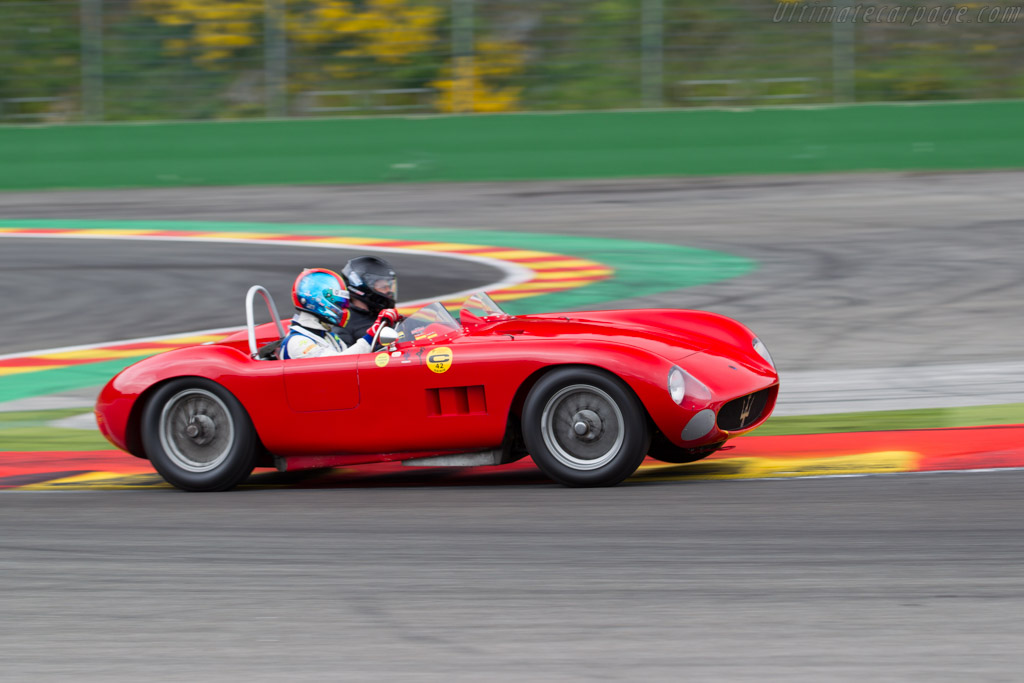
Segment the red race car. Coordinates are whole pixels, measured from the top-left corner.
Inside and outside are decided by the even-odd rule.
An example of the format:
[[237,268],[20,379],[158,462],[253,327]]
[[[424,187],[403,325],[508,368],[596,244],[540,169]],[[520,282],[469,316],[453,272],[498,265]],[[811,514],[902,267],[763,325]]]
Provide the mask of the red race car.
[[[218,342],[181,348],[142,360],[117,374],[100,393],[95,412],[102,432],[116,446],[149,461],[167,481],[183,490],[220,491],[239,485],[256,467],[275,467],[281,471],[387,461],[426,466],[502,465],[529,455],[547,476],[567,486],[611,486],[632,475],[646,455],[671,463],[695,462],[718,449],[730,438],[750,431],[766,420],[774,407],[780,382],[767,348],[742,324],[723,316],[702,311],[649,309],[509,316],[484,293],[469,297],[456,320],[440,302],[428,305],[381,334],[379,352],[308,359],[277,360],[266,350],[286,332],[265,289],[257,286],[247,296],[248,328]],[[255,295],[264,297],[274,322],[258,326],[252,322]]]

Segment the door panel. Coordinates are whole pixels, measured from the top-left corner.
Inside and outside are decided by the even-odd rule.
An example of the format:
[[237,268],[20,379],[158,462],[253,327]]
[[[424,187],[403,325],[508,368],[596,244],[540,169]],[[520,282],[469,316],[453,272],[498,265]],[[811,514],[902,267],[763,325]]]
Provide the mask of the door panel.
[[289,405],[296,412],[347,410],[356,408],[360,402],[360,395],[357,369],[361,354],[346,355],[316,358],[283,360],[285,389]]
[[385,434],[389,451],[409,451],[439,449],[455,450],[492,447],[500,443],[504,434],[511,398],[519,384],[517,377],[526,368],[514,369],[516,363],[506,360],[512,344],[505,338],[499,342],[466,344],[451,341],[439,344],[403,345],[399,351],[364,355],[360,363],[360,384],[362,399],[361,424],[374,425]]

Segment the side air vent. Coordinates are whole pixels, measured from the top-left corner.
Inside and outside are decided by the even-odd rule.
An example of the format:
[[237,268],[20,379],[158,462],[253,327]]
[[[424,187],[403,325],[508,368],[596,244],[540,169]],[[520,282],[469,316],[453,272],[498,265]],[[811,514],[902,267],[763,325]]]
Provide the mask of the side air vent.
[[483,414],[487,412],[483,385],[476,386],[436,388],[426,390],[427,416],[440,416]]

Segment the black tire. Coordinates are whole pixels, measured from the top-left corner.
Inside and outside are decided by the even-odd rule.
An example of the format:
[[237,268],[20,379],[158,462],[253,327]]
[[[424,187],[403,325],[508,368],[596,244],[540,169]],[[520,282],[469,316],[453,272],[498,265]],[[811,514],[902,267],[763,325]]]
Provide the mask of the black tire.
[[524,442],[535,463],[550,478],[566,486],[578,487],[613,486],[634,473],[645,457],[650,440],[645,411],[630,388],[613,375],[592,368],[566,367],[554,370],[543,376],[532,388],[525,402],[522,421]]
[[258,452],[258,439],[247,412],[230,392],[214,382],[200,378],[181,378],[169,382],[158,389],[147,402],[142,415],[142,440],[147,456],[157,471],[172,485],[185,491],[222,491],[230,489],[242,482],[254,470]]

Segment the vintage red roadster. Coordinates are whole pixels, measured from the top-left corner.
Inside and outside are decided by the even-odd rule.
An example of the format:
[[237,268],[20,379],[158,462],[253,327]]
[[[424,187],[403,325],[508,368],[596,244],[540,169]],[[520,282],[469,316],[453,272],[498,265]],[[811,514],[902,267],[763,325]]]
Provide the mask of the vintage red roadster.
[[[240,484],[257,467],[275,467],[280,471],[387,461],[426,466],[502,465],[529,455],[547,476],[567,486],[614,486],[632,474],[646,457],[679,464],[701,459],[764,422],[774,408],[779,386],[777,370],[765,346],[744,325],[721,315],[694,310],[650,309],[508,315],[483,292],[468,298],[455,319],[440,302],[425,306],[380,335],[378,352],[309,359],[278,360],[263,350],[286,333],[266,290],[254,286],[247,298],[248,328],[217,342],[181,348],[147,358],[123,370],[105,386],[95,410],[101,431],[114,445],[150,462],[169,483],[188,491],[222,491]],[[262,294],[274,320],[270,324],[253,324],[253,299]]]

